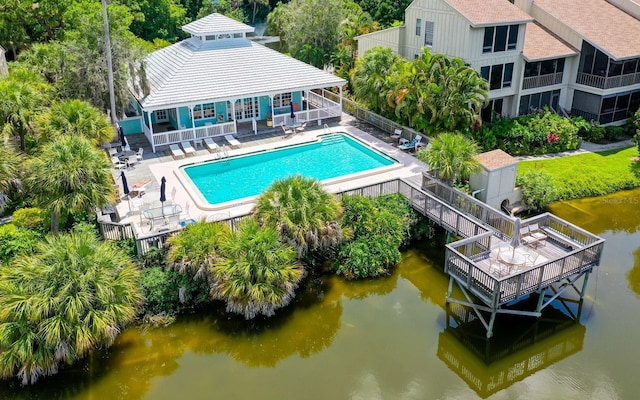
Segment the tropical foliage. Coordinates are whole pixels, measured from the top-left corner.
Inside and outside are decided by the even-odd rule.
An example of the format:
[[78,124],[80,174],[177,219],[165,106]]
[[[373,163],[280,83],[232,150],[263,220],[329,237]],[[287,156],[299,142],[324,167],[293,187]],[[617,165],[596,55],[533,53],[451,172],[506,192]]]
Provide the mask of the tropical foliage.
[[475,142],[459,133],[443,133],[430,141],[430,149],[424,148],[418,151],[417,158],[429,165],[431,172],[437,177],[451,184],[463,184],[469,179],[472,174],[480,169],[480,165],[476,158],[479,150]]
[[[393,117],[399,123],[430,134],[436,134],[441,131],[460,131],[465,132],[475,129],[481,124],[480,113],[488,101],[488,84],[475,70],[465,65],[461,59],[455,57],[451,58],[443,54],[431,54],[427,48],[423,48],[423,55],[412,61],[393,61],[387,52],[375,48],[368,51],[373,55],[364,54],[353,75],[354,92],[357,100],[374,107],[374,111]],[[381,102],[379,96],[384,96],[386,102]],[[373,76],[365,76],[369,72],[373,72]],[[375,88],[379,90],[373,98]]]
[[149,316],[162,314],[172,316],[179,312],[195,308],[210,300],[210,286],[206,279],[198,278],[194,278],[187,273],[180,273],[176,268],[163,268],[159,266],[145,268],[142,272],[142,278],[140,284],[145,300],[142,306],[142,311],[145,316]]
[[2,134],[6,137],[20,137],[20,148],[23,152],[27,150],[27,135],[33,135],[34,128],[33,123],[36,114],[45,108],[48,104],[52,96],[52,92],[50,86],[44,82],[43,78],[37,74],[23,69],[13,69],[10,74],[4,77],[0,77],[0,97],[2,100],[0,103],[0,124],[2,124]]
[[29,174],[26,180],[27,186],[31,188],[37,205],[51,213],[51,232],[57,232],[61,215],[70,214],[81,214],[90,210],[94,207],[100,207],[111,202],[114,196],[112,185],[111,166],[103,153],[95,148],[89,140],[83,137],[62,136],[56,140],[43,146],[39,157],[30,159],[28,165]]
[[3,192],[9,189],[9,187],[17,181],[19,177],[19,167],[22,162],[22,157],[10,149],[0,145],[0,192]]
[[337,273],[344,276],[348,279],[359,279],[384,275],[388,274],[391,268],[399,263],[401,259],[399,248],[410,240],[413,225],[418,222],[418,218],[405,199],[400,195],[391,195],[372,199],[367,197],[359,196],[344,196],[342,200],[344,211],[342,222],[344,229],[349,229],[353,234],[351,241],[342,245],[339,250],[338,257],[333,266]]
[[49,237],[40,246],[37,254],[15,259],[10,266],[3,269],[0,278],[0,377],[18,377],[24,384],[33,383],[41,377],[55,374],[62,363],[70,364],[97,348],[111,345],[123,327],[134,319],[142,299],[138,286],[139,272],[128,257],[108,242],[100,241],[87,226],[78,228],[69,234]]
[[522,116],[511,119],[502,118],[485,125],[477,132],[471,135],[483,149],[501,149],[512,155],[530,155],[560,152],[579,148],[581,142],[578,136],[578,131],[583,124],[581,119],[574,120],[560,116],[546,109],[539,113]]
[[549,204],[557,199],[557,192],[554,185],[552,177],[548,173],[543,170],[530,170],[518,176],[517,177],[516,185],[520,187],[522,194],[522,202],[529,210],[538,211],[543,209]]
[[200,221],[193,224],[187,225],[187,227],[177,235],[170,238],[169,242],[171,246],[167,258],[168,264],[180,272],[194,277],[194,279],[207,279],[213,266],[220,257],[220,249],[223,238],[229,235],[229,226],[223,223],[209,223],[204,221]]
[[35,231],[19,228],[12,224],[0,225],[0,264],[8,262],[17,256],[22,256],[33,253],[37,244],[41,239],[39,234]]
[[305,273],[298,261],[296,251],[291,247],[280,242],[276,229],[271,226],[262,227],[252,217],[241,222],[237,232],[229,234],[223,244],[222,249],[225,258],[212,268],[213,282],[211,293],[215,299],[225,300],[227,311],[243,315],[247,320],[259,315],[268,316],[274,315],[276,310],[289,304],[295,295],[295,290]]
[[103,113],[85,101],[77,100],[66,100],[54,104],[38,116],[36,120],[38,136],[41,142],[47,142],[52,141],[63,135],[82,136],[92,141],[93,145],[100,145],[110,141],[116,135],[110,123]]
[[340,206],[333,196],[327,192],[317,180],[298,175],[293,177],[277,180],[259,197],[255,210],[255,216],[262,225],[276,227],[279,234],[283,241],[295,248],[300,258],[309,255],[321,255],[337,247],[342,242],[342,232],[338,222],[342,211]]

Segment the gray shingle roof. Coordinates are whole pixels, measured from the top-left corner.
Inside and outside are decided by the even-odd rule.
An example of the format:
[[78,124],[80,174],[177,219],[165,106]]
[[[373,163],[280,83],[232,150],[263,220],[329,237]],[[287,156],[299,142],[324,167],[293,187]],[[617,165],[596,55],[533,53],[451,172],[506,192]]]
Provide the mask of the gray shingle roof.
[[317,68],[245,39],[233,39],[202,42],[196,38],[190,38],[150,54],[146,60],[146,68],[150,89],[149,95],[138,99],[143,107],[148,110],[167,108],[183,105],[205,103],[317,88],[346,85],[345,80]]
[[499,24],[513,24],[533,21],[533,18],[519,8],[505,0],[446,0],[444,1],[456,10],[470,22],[472,26],[476,27]]
[[185,32],[198,36],[202,36],[207,34],[226,33],[254,32],[254,28],[250,26],[217,13],[214,13],[192,22],[182,27]]

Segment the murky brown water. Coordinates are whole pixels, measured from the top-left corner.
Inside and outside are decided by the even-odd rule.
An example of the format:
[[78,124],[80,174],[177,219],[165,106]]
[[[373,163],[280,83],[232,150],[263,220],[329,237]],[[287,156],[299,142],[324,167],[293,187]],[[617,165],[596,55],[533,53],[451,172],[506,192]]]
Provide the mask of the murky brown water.
[[228,317],[218,308],[182,319],[168,328],[144,331],[130,329],[122,334],[114,347],[29,388],[0,383],[0,398],[87,399],[486,399],[640,399],[637,369],[640,362],[640,207],[640,189],[603,198],[572,201],[553,205],[552,212],[608,239],[601,265],[590,278],[587,297],[579,323],[570,320],[560,305],[546,310],[542,319],[499,316],[494,338],[488,341],[477,324],[455,325],[456,312],[445,313],[444,301],[448,280],[442,271],[443,237],[435,247],[421,245],[404,253],[404,261],[391,277],[375,281],[350,283],[333,276],[311,280],[294,305],[272,320],[251,323]]

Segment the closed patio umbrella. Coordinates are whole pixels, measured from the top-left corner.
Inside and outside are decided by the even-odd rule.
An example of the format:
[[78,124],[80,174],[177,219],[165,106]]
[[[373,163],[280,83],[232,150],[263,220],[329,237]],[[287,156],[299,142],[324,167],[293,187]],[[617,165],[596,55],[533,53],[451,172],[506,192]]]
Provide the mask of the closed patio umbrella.
[[119,128],[118,126],[118,131],[121,142],[123,149],[128,145],[126,140],[123,128],[120,126]]
[[520,236],[521,222],[520,218],[516,218],[515,222],[514,220],[514,225],[513,236],[510,244],[513,249],[513,253],[512,257],[515,258],[515,249],[520,246]]
[[125,196],[127,196],[129,211],[131,211],[131,205],[129,197],[130,190],[128,184],[127,179],[125,175],[124,171],[121,171],[121,177],[123,188],[123,192]]
[[162,214],[164,217],[164,204],[163,204],[166,200],[166,179],[164,176],[161,178],[160,195],[160,200],[161,204]]
[[293,119],[295,119],[294,107],[294,103],[292,101],[290,104],[290,117]]

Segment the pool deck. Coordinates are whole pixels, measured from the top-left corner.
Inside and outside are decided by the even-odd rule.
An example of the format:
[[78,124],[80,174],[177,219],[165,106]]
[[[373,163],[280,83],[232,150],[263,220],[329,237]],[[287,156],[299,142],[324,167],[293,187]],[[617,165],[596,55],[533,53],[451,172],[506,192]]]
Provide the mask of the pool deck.
[[[180,166],[218,159],[218,155],[205,149],[196,149],[196,155],[175,161],[168,151],[164,152],[152,153],[149,144],[143,135],[132,135],[127,137],[131,148],[136,151],[139,147],[144,148],[143,161],[124,171],[130,188],[138,182],[148,181],[143,196],[138,196],[134,193],[130,198],[123,196],[120,175],[120,170],[112,169],[115,183],[120,194],[120,200],[116,205],[117,213],[120,223],[132,223],[137,236],[151,235],[161,230],[175,228],[179,220],[189,219],[215,221],[248,214],[255,207],[252,201],[235,202],[222,207],[213,206],[205,204],[190,193],[192,189],[186,187],[177,175]],[[395,159],[400,164],[394,168],[383,169],[377,173],[367,174],[347,180],[339,179],[331,180],[324,186],[328,191],[334,193],[396,178],[409,178],[419,175],[427,169],[427,165],[419,161],[413,155],[394,147],[394,141],[387,134],[359,121],[355,121],[352,117],[344,115],[342,119],[333,121],[328,128],[320,126],[308,126],[304,132],[285,137],[279,132],[254,135],[235,136],[242,143],[238,149],[231,149],[227,146],[226,156],[236,156],[279,147],[300,144],[315,141],[319,135],[337,132],[345,132],[371,147]],[[167,203],[179,204],[184,212],[173,221],[174,226],[161,224],[151,228],[140,212],[140,207],[159,207],[160,179],[166,177],[166,193]],[[362,131],[360,127],[366,128],[368,132]]]

